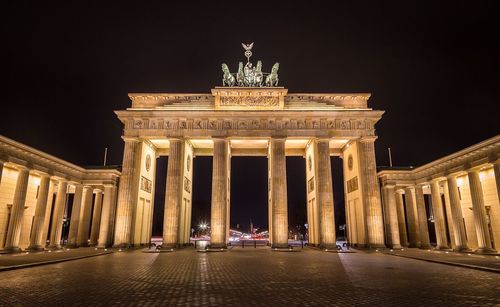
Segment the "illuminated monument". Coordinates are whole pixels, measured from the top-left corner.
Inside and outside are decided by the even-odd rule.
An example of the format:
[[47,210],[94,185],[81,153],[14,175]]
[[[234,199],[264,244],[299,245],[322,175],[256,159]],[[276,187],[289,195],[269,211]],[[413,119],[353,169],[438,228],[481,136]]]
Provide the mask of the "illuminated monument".
[[230,180],[230,160],[232,156],[268,156],[269,221],[270,242],[274,248],[288,247],[288,227],[286,173],[286,156],[303,156],[306,160],[307,188],[307,212],[310,244],[325,247],[335,247],[336,241],[330,156],[335,155],[344,157],[344,175],[348,189],[345,202],[358,213],[347,218],[358,235],[353,243],[362,246],[384,246],[384,230],[374,151],[375,125],[384,112],[368,108],[369,94],[288,94],[287,89],[278,86],[278,63],[274,64],[271,73],[263,73],[260,60],[255,67],[250,61],[252,44],[244,45],[247,64],[240,63],[238,73],[231,73],[227,65],[222,64],[224,86],[212,89],[211,94],[146,93],[130,94],[132,107],[115,113],[124,125],[123,139],[125,143],[122,174],[118,198],[114,246],[128,246],[148,243],[154,196],[155,158],[164,155],[168,156],[168,163],[163,237],[164,247],[176,247],[189,243],[191,212],[193,161],[196,156],[213,156],[213,170],[211,212],[211,247],[216,248],[225,247],[229,240]]
[[[286,173],[286,156],[303,156],[306,160],[307,214],[310,244],[326,248],[335,247],[336,240],[330,156],[340,156],[343,160],[343,170],[348,242],[357,247],[412,247],[429,248],[435,236],[436,248],[483,253],[494,253],[500,243],[500,134],[494,137],[417,168],[405,170],[388,169],[376,173],[374,145],[376,138],[374,127],[384,112],[368,108],[369,94],[288,94],[287,88],[279,87],[278,63],[274,64],[270,73],[263,72],[260,60],[254,67],[250,61],[252,45],[244,45],[247,64],[240,63],[236,73],[231,73],[227,64],[222,65],[224,86],[212,89],[211,94],[129,94],[133,106],[115,113],[124,125],[123,138],[125,143],[122,172],[112,168],[83,168],[0,135],[0,252],[15,252],[25,249],[38,250],[66,246],[128,247],[148,244],[151,238],[155,179],[157,175],[167,178],[163,237],[164,247],[170,249],[188,244],[190,234],[193,164],[196,156],[213,156],[211,216],[211,247],[224,248],[229,240],[230,180],[230,160],[232,156],[268,156],[268,182],[256,182],[268,187],[269,226],[270,240],[273,247],[282,248],[288,246],[288,227]],[[156,160],[160,156],[169,156],[167,174],[155,174]]]

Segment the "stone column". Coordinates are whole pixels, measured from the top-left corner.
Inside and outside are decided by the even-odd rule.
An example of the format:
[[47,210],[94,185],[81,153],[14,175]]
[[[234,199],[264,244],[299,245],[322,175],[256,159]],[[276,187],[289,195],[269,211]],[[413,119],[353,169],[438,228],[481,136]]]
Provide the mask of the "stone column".
[[93,188],[90,186],[83,186],[82,200],[81,217],[79,222],[77,236],[77,240],[76,244],[80,247],[85,247],[89,246],[88,242],[89,234],[90,222],[92,210],[92,206]]
[[400,242],[401,246],[406,247],[408,246],[408,237],[406,227],[406,222],[404,208],[403,200],[403,196],[401,192],[396,191],[395,195],[396,201],[397,212],[398,220],[398,225],[400,237]]
[[484,205],[484,198],[482,188],[478,170],[472,169],[468,171],[468,176],[471,196],[472,202],[472,208],[474,217],[474,221],[478,242],[478,248],[477,253],[485,253],[496,252],[492,247],[490,235],[486,219],[486,211]]
[[430,249],[430,242],[428,230],[428,219],[426,209],[424,196],[423,189],[423,185],[417,185],[415,188],[415,196],[417,212],[419,227],[418,226],[419,231],[420,247],[422,249]]
[[3,171],[4,161],[2,160],[0,160],[0,185],[2,180],[2,175]]
[[493,163],[493,167],[495,176],[495,179],[497,191],[499,203],[500,203],[500,159]]
[[54,211],[52,217],[52,223],[50,233],[50,243],[49,248],[58,249],[62,248],[60,244],[61,239],[63,222],[63,216],[66,203],[66,196],[68,183],[65,179],[61,179],[58,183],[58,191],[57,189],[56,199],[54,207]]
[[419,231],[418,218],[416,210],[415,200],[414,199],[413,188],[409,187],[405,187],[405,199],[408,228],[409,242],[409,247],[418,247],[419,243]]
[[434,220],[436,236],[437,244],[437,249],[449,249],[446,233],[445,218],[443,210],[443,205],[440,191],[439,182],[437,179],[431,181],[431,189],[432,205],[434,216]]
[[212,188],[211,215],[211,248],[225,248],[227,243],[228,238],[226,237],[227,217],[228,207],[227,209],[228,185],[228,161],[229,157],[228,148],[228,141],[225,139],[214,139],[213,165]]
[[390,240],[389,245],[393,248],[401,248],[400,237],[399,232],[398,217],[396,205],[395,189],[394,185],[386,185],[383,187],[384,199],[384,207],[386,212],[386,216],[387,220],[386,225],[388,225],[388,229],[385,230],[388,231],[388,239]]
[[107,239],[109,238],[109,233],[112,217],[111,215],[113,211],[113,205],[112,203],[114,190],[114,186],[110,185],[104,185],[104,192],[102,210],[99,230],[98,243],[98,248],[105,248],[109,246],[111,242]]
[[92,222],[90,240],[90,246],[96,246],[98,242],[99,229],[101,218],[103,192],[100,188],[95,191],[95,196],[94,207],[92,217]]
[[27,191],[29,176],[29,169],[23,166],[18,166],[18,174],[15,191],[7,233],[6,238],[4,249],[10,252],[17,252],[21,250],[19,247],[19,241],[23,220],[25,207],[25,203]]
[[166,184],[166,192],[164,218],[163,235],[163,248],[173,248],[179,246],[179,235],[180,213],[182,193],[181,189],[182,185],[182,162],[184,141],[177,139],[170,139],[170,151],[168,159],[167,177]]
[[68,247],[77,247],[78,232],[81,215],[82,201],[83,186],[80,184],[75,184],[75,192],[73,200],[72,208],[72,212],[70,220],[70,225],[68,239]]
[[332,180],[331,165],[329,145],[329,139],[321,139],[317,141],[317,165],[319,166],[317,169],[317,187],[318,203],[320,211],[320,246],[326,248],[336,248],[336,233],[334,213],[333,185]]
[[273,222],[272,229],[273,233],[272,246],[274,248],[288,248],[288,223],[287,200],[286,162],[285,149],[285,139],[277,138],[272,138],[270,142],[270,150],[271,168],[270,172],[271,188],[272,224]]
[[40,179],[40,183],[35,211],[30,239],[30,244],[28,248],[30,250],[43,250],[45,246],[45,241],[43,237],[43,229],[45,222],[45,217],[47,210],[48,202],[48,198],[50,183],[50,176],[47,174],[42,174]]
[[114,247],[128,247],[130,244],[130,235],[132,220],[133,207],[136,203],[138,190],[134,179],[138,172],[140,161],[138,161],[137,155],[138,139],[124,138],[125,143],[122,167],[122,173],[120,179],[120,184],[118,194],[118,198],[116,216]]
[[463,216],[457,182],[455,175],[447,175],[447,183],[449,195],[452,220],[454,232],[455,246],[456,251],[460,251],[469,250],[467,241],[466,232],[465,226],[463,220]]
[[368,243],[370,247],[385,247],[384,240],[384,230],[379,185],[376,173],[376,164],[374,144],[376,137],[363,137],[358,144],[358,148],[360,172],[360,178],[362,190],[362,197],[366,215],[366,222],[368,237]]

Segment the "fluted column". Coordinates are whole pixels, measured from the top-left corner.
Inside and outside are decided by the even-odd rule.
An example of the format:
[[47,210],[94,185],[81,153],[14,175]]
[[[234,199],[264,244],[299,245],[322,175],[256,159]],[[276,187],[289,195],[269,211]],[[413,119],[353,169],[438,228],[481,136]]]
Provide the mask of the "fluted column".
[[388,233],[389,246],[393,248],[401,248],[400,237],[399,232],[398,217],[396,205],[395,189],[394,185],[386,185],[383,187],[384,199],[384,208],[386,212],[385,216],[387,220],[386,225],[388,226],[386,230]]
[[430,242],[428,230],[428,219],[427,215],[425,202],[423,190],[423,186],[418,184],[415,188],[415,196],[417,212],[419,227],[418,226],[419,231],[420,247],[422,249],[426,249],[430,248]]
[[29,169],[23,166],[18,166],[18,174],[15,191],[7,233],[4,249],[8,251],[13,252],[20,251],[19,245],[19,241],[22,225],[24,214],[24,210],[26,198],[29,176]]
[[111,242],[108,241],[109,236],[109,232],[112,218],[113,206],[113,200],[114,186],[110,185],[104,185],[104,192],[102,210],[99,230],[98,243],[98,248],[104,248],[109,246]]
[[58,183],[58,188],[54,207],[54,211],[52,217],[52,223],[50,233],[50,243],[49,247],[57,249],[61,248],[61,244],[60,244],[62,232],[63,221],[63,217],[66,201],[66,196],[68,183],[65,179],[61,179]]
[[455,249],[458,251],[468,250],[468,246],[465,226],[463,220],[463,216],[460,198],[459,194],[458,189],[457,181],[455,175],[447,175],[447,183],[450,201],[451,213],[453,225],[455,244]]
[[408,227],[409,243],[409,247],[418,247],[419,243],[418,216],[416,210],[416,206],[413,192],[413,188],[409,187],[405,187],[405,197],[406,211]]
[[211,220],[211,240],[210,244],[212,248],[222,248],[226,247],[228,238],[226,236],[228,204],[227,200],[228,198],[228,163],[229,159],[228,146],[228,141],[225,139],[214,139],[213,165],[212,182]]
[[166,184],[166,192],[164,218],[163,235],[163,248],[168,248],[177,247],[179,244],[179,236],[180,214],[182,189],[182,162],[184,142],[178,139],[170,139],[170,151],[168,159],[167,177]]
[[137,147],[139,141],[136,139],[124,138],[125,143],[122,167],[122,173],[120,179],[120,184],[118,194],[118,198],[116,216],[115,231],[114,246],[119,247],[128,247],[130,244],[130,233],[131,229],[133,208],[136,204],[138,189],[136,180],[134,180],[135,176],[138,176],[140,162],[137,158]]
[[68,237],[68,247],[77,247],[78,232],[80,221],[81,216],[82,200],[83,187],[80,183],[75,185],[75,190],[72,207],[72,212],[70,220],[70,225]]
[[99,229],[101,218],[102,205],[103,191],[99,189],[98,189],[96,190],[95,191],[95,198],[92,217],[91,233],[90,238],[90,246],[94,246],[97,245],[98,241]]
[[3,168],[4,166],[4,161],[2,160],[0,160],[0,185],[2,181]]
[[89,246],[88,242],[89,234],[90,222],[92,211],[92,206],[93,188],[90,186],[84,186],[82,194],[82,204],[80,222],[79,220],[77,235],[77,240],[76,244],[80,247],[85,247]]
[[48,202],[48,198],[50,183],[50,176],[47,174],[42,174],[40,179],[40,183],[33,222],[30,240],[29,250],[43,250],[45,246],[44,238],[42,237],[43,233],[43,229],[45,222],[45,217],[47,210]]
[[432,204],[434,216],[434,220],[436,236],[437,244],[437,249],[449,249],[449,245],[448,245],[446,233],[445,218],[443,210],[443,205],[440,191],[439,182],[438,180],[432,180],[431,185],[431,190]]
[[374,144],[376,137],[365,137],[360,140],[358,144],[359,161],[362,192],[362,197],[366,215],[366,223],[368,235],[368,243],[370,247],[385,247],[384,240],[384,232],[382,212],[378,179],[376,173],[376,165]]
[[493,163],[493,167],[495,176],[496,188],[497,190],[498,200],[500,203],[500,160],[497,160],[497,161]]
[[336,248],[336,237],[334,211],[333,186],[332,179],[330,153],[329,146],[329,139],[321,139],[317,141],[317,162],[319,166],[317,170],[317,186],[318,203],[320,210],[320,246],[327,248]]
[[288,247],[288,223],[287,200],[286,162],[285,149],[285,139],[272,138],[270,142],[270,149],[271,169],[270,173],[271,181],[271,190],[272,222],[273,223],[272,228],[273,233],[272,246],[274,248],[284,248]]
[[476,231],[478,242],[478,250],[475,252],[481,253],[485,253],[494,252],[494,249],[492,247],[491,239],[486,219],[486,211],[484,205],[484,199],[481,182],[479,176],[479,172],[473,168],[472,170],[468,170],[468,176],[471,196],[472,202],[472,207],[474,218],[474,223]]
[[406,227],[405,213],[404,211],[403,196],[401,192],[396,191],[395,195],[396,201],[397,212],[398,220],[398,226],[400,237],[400,243],[403,247],[407,247],[408,245],[408,237]]

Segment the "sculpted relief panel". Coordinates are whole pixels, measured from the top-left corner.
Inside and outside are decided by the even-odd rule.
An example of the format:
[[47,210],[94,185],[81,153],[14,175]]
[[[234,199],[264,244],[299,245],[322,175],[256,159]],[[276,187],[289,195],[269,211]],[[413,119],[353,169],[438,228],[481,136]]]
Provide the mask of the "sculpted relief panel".
[[374,124],[372,120],[354,119],[346,120],[340,119],[264,119],[257,118],[253,119],[137,119],[131,120],[131,124],[128,128],[137,129],[151,129],[155,130],[160,129],[174,130],[185,129],[224,130],[262,130],[299,129],[297,130],[312,129],[343,130],[372,130]]
[[275,96],[229,96],[227,97],[220,97],[220,106],[249,106],[253,107],[258,106],[267,107],[280,106],[280,101],[279,97]]

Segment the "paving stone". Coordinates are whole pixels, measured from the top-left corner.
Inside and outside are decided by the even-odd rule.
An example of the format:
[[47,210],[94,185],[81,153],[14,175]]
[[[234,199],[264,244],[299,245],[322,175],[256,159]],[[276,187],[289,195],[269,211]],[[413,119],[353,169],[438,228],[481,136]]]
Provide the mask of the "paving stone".
[[230,306],[337,306],[420,305],[425,306],[460,305],[500,305],[500,286],[498,274],[375,253],[327,253],[311,249],[290,253],[277,253],[267,249],[247,249],[235,248],[227,252],[215,253],[197,253],[192,248],[169,253],[143,253],[139,251],[123,252],[92,258],[0,273],[0,305],[48,305],[103,306],[114,305],[137,306],[215,306],[219,305]]

